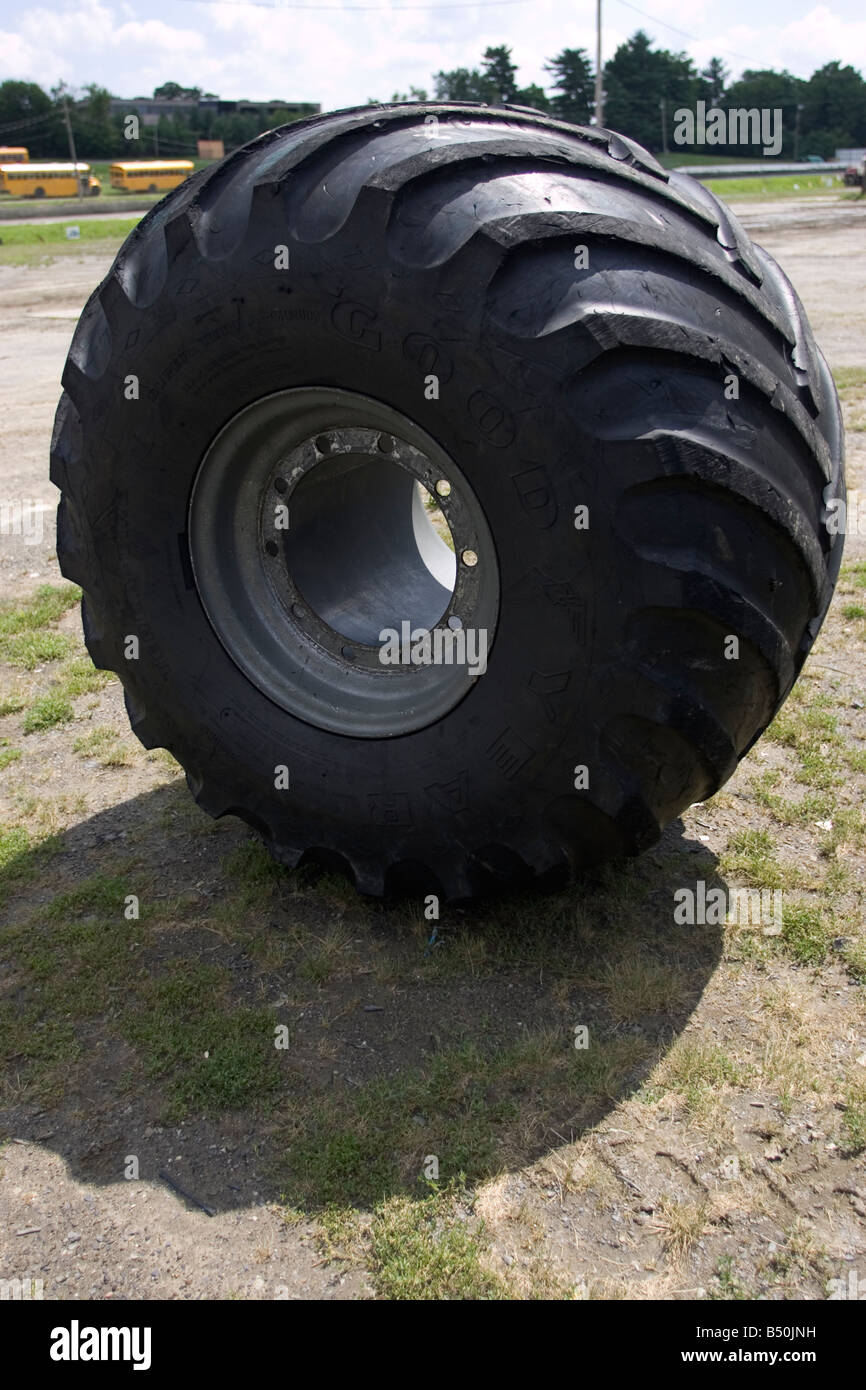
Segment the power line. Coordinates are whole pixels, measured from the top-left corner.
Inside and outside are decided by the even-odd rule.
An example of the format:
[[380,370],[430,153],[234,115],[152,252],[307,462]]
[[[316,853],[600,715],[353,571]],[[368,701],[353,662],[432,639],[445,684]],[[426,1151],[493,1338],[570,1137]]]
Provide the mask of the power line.
[[[637,7],[628,0],[618,0],[619,3],[639,14],[643,17],[672,31],[694,42],[706,42],[700,37],[676,27]],[[752,58],[719,44],[721,51],[742,59],[750,63]]]
[[274,4],[266,0],[186,0],[186,2],[261,7],[274,10],[279,9],[314,11],[325,10],[344,12],[360,12],[387,11],[393,15],[411,11],[430,11],[437,12],[454,9],[483,9],[528,4],[532,0],[448,0],[441,4],[407,4],[396,6],[381,4],[358,5],[354,4],[319,4],[297,3],[293,0],[275,0]]
[[54,109],[40,116],[36,116],[17,121],[0,127],[0,134],[41,124],[59,117],[63,113],[58,109]]

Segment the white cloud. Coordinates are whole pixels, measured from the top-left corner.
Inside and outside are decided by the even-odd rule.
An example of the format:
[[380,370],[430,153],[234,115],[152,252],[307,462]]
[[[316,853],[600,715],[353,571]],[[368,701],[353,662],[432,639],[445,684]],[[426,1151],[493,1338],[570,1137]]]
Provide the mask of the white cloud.
[[[18,12],[14,0],[0,0],[5,33],[0,34],[0,77],[22,77],[48,87],[61,79],[77,87],[94,80],[122,96],[141,95],[167,79],[200,86],[225,96],[319,101],[326,108],[363,103],[369,95],[384,99],[415,84],[431,91],[436,70],[477,65],[486,46],[505,43],[512,47],[521,83],[548,84],[543,62],[565,46],[595,50],[594,7],[567,0],[527,0],[527,4],[492,8],[414,10],[394,8],[363,13],[330,9],[293,10],[235,4],[148,0],[45,0],[25,13]],[[721,28],[718,8],[705,0],[645,0],[654,16],[701,38],[691,41],[613,0],[605,0],[604,57],[640,26],[661,46],[689,52],[700,65],[719,54],[736,76],[745,67],[786,66],[802,76],[835,57],[866,69],[866,24],[855,0],[832,0],[791,16],[790,0],[765,0],[757,14],[753,0],[729,0]]]
[[835,59],[863,70],[866,66],[866,20],[852,20],[844,19],[828,7],[821,4],[800,19],[789,22],[779,31],[776,48],[778,64],[798,65],[807,54],[809,72]]
[[109,40],[112,47],[121,51],[134,45],[145,52],[151,50],[160,55],[172,55],[180,50],[186,53],[190,51],[201,52],[205,50],[207,42],[205,36],[194,30],[180,30],[153,19],[142,22],[130,21],[113,31]]

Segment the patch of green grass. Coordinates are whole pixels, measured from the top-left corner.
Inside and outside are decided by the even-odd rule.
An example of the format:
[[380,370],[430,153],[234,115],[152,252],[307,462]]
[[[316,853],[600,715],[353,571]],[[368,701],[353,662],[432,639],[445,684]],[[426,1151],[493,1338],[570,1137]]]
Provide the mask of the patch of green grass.
[[718,1045],[705,1042],[680,1039],[673,1046],[657,1067],[646,1090],[646,1099],[655,1100],[666,1091],[673,1091],[681,1095],[689,1112],[698,1116],[725,1086],[741,1087],[747,1078],[748,1070]]
[[0,716],[5,716],[19,712],[26,707],[27,700],[22,696],[11,695],[0,699]]
[[[33,223],[4,222],[0,231],[0,264],[13,265],[37,265],[50,263],[54,258],[82,253],[109,255],[114,254],[141,217],[140,212],[127,218],[101,218],[91,221],[83,217],[55,223],[41,220]],[[66,228],[70,226],[78,226],[80,235],[76,238],[66,238]],[[70,208],[68,202],[63,210]]]
[[725,201],[759,198],[763,199],[794,198],[841,191],[844,186],[840,174],[833,173],[797,174],[756,177],[712,179],[702,179],[705,187]]
[[838,805],[825,819],[830,822],[830,828],[823,830],[820,836],[821,853],[830,858],[843,843],[861,848],[866,840],[866,822],[863,811],[859,807]]
[[51,921],[63,920],[75,915],[96,914],[106,918],[122,917],[124,901],[129,892],[128,885],[118,877],[100,874],[92,876],[68,891],[57,894],[43,910],[44,917]]
[[[54,899],[31,916],[7,922],[0,932],[4,953],[14,953],[14,965],[21,981],[13,1008],[7,1007],[0,1012],[0,1050],[5,1050],[7,1064],[14,1056],[16,1072],[23,1073],[25,1087],[41,1098],[59,1097],[68,1084],[69,1068],[83,1049],[75,1033],[78,1020],[106,1012],[121,997],[131,969],[130,924],[123,917],[125,885],[120,880],[97,876]],[[45,844],[31,848],[25,834],[8,836],[7,852],[11,857],[6,871],[20,882],[34,877],[44,865]]]
[[648,858],[606,865],[563,892],[517,892],[473,911],[465,922],[448,920],[439,930],[440,945],[426,951],[434,924],[424,918],[422,902],[413,905],[388,927],[403,936],[415,967],[437,980],[507,971],[543,971],[545,978],[587,983],[586,971],[594,944],[603,938],[624,953],[646,942],[648,912],[654,911],[655,896],[660,886],[658,869]]
[[608,962],[604,967],[603,978],[608,1006],[615,1022],[634,1022],[649,1014],[682,1007],[684,996],[688,988],[688,977],[669,962],[655,960],[639,951],[633,951]]
[[71,657],[62,663],[57,677],[48,692],[38,697],[29,707],[23,725],[25,733],[39,732],[63,722],[70,722],[75,716],[71,701],[82,695],[96,693],[117,679],[114,673],[96,669],[88,656]]
[[729,166],[754,162],[747,159],[729,156],[720,156],[702,153],[686,153],[678,147],[676,150],[654,156],[665,169],[674,169],[680,166],[695,165],[709,165]]
[[[82,254],[81,241],[73,240],[43,245],[4,246],[0,238],[0,265],[39,267],[50,265],[59,258]],[[87,242],[86,250],[89,255],[98,255],[108,259],[116,255],[124,238],[114,237]]]
[[327,928],[320,934],[309,936],[299,968],[300,977],[320,986],[340,971],[341,965],[347,964],[352,941],[351,934],[338,923]]
[[842,1118],[842,1127],[846,1151],[854,1155],[862,1154],[866,1148],[866,1082],[859,1080],[848,1085],[844,1092],[845,1109]]
[[0,902],[4,901],[12,890],[32,880],[43,871],[53,855],[63,848],[63,836],[47,836],[43,839],[34,841],[23,826],[0,827]]
[[107,727],[101,726],[91,730],[75,739],[73,743],[73,751],[87,757],[95,757],[108,751],[117,741],[117,734]]
[[118,679],[113,672],[96,669],[88,656],[82,656],[73,658],[63,663],[59,673],[60,686],[64,695],[71,700],[81,695],[97,692]]
[[0,828],[0,875],[13,872],[15,867],[26,854],[30,846],[30,840],[25,828],[18,826],[7,828]]
[[727,848],[720,859],[720,871],[724,877],[733,877],[743,880],[749,887],[766,888],[781,887],[786,877],[777,861],[775,843],[767,830],[749,829],[732,834]]
[[286,1083],[281,1059],[286,1055],[275,1048],[275,1020],[271,1009],[231,1005],[227,997],[228,973],[217,967],[172,961],[166,971],[143,984],[140,1005],[122,1022],[126,1038],[137,1047],[147,1074],[164,1080],[169,1114],[175,1119],[192,1110],[198,1113],[263,1106],[273,1101]]
[[842,610],[842,616],[847,620],[857,620],[866,618],[866,607],[859,603],[851,603],[844,606]]
[[40,732],[62,723],[71,721],[74,717],[74,712],[66,696],[59,692],[51,692],[38,698],[30,705],[23,722],[23,730],[25,734]]
[[[774,768],[752,779],[751,790],[757,803],[769,811],[782,825],[814,827],[822,822],[831,824],[829,829],[822,829],[819,839],[822,852],[826,857],[832,857],[838,847],[845,843],[857,846],[862,845],[866,839],[866,819],[858,806],[841,806],[837,794],[827,789],[807,793],[798,799],[787,799],[774,791],[781,778],[781,773]],[[866,770],[859,765],[863,757],[863,750],[848,746],[843,753],[851,771]]]
[[378,1293],[384,1298],[403,1301],[439,1300],[484,1301],[507,1299],[510,1295],[504,1281],[483,1266],[484,1243],[482,1227],[455,1213],[453,1201],[445,1194],[434,1193],[418,1202],[398,1195],[383,1204],[376,1212],[369,1234],[369,1265]]
[[733,1270],[733,1261],[731,1256],[721,1256],[717,1262],[716,1271],[717,1289],[711,1288],[708,1292],[708,1299],[713,1300],[744,1301],[753,1301],[755,1297],[754,1293],[740,1280]]
[[852,366],[838,367],[832,372],[837,388],[840,392],[866,387],[866,367]]
[[854,746],[846,749],[845,754],[846,761],[851,770],[860,773],[866,772],[866,747],[858,747]]
[[858,938],[847,943],[843,949],[843,958],[850,975],[860,985],[866,984],[866,939]]
[[838,742],[838,721],[833,709],[833,702],[826,693],[797,686],[767,732],[776,741],[796,749],[819,738],[829,742]]
[[842,581],[849,580],[852,584],[858,588],[866,588],[866,561],[857,561],[852,563],[843,565],[840,577]]
[[229,889],[213,907],[212,921],[232,939],[242,940],[259,960],[268,959],[274,967],[283,961],[287,948],[293,943],[291,932],[263,936],[250,930],[250,925],[272,900],[275,892],[289,881],[289,873],[274,860],[260,840],[253,838],[236,846],[222,858],[221,867],[229,882]]
[[123,743],[112,729],[100,726],[77,738],[73,744],[73,751],[84,757],[97,759],[101,766],[109,768],[128,766],[134,761],[135,750]]
[[839,728],[832,700],[827,694],[797,686],[786,704],[767,731],[767,737],[793,750],[797,755],[800,765],[795,776],[813,791],[834,787],[842,781],[842,768],[846,755],[846,741]]
[[[17,1066],[24,1066],[28,1086],[32,1084],[40,1095],[47,1089],[55,1092],[68,1082],[68,1067],[79,1051],[75,1033],[76,1021],[102,1013],[116,1001],[128,979],[131,963],[129,948],[131,924],[123,918],[124,883],[99,875],[60,895],[32,915],[10,921],[0,930],[4,953],[14,954],[14,965],[21,981],[13,1007],[2,1010],[2,1027],[8,1033],[17,1033]],[[14,856],[6,872],[19,882],[34,878],[44,867],[44,854],[52,845],[47,841],[32,850],[25,835],[17,835],[10,841]],[[56,1023],[58,1040],[52,1048],[45,1040],[53,1036]]]
[[[62,586],[42,585],[23,602],[0,604],[0,659],[16,666],[31,670],[44,663],[63,659],[54,686],[31,703],[24,720],[24,733],[38,732],[74,718],[71,702],[77,696],[100,689],[114,677],[109,673],[96,672],[88,658],[69,655],[76,643],[68,634],[56,632],[53,627],[68,609],[80,601],[81,592],[76,585],[67,584]],[[2,713],[16,712],[25,706],[24,700],[13,696],[4,702]]]
[[560,1125],[591,1123],[601,1102],[619,1096],[650,1049],[646,1040],[633,1037],[592,1038],[590,1048],[578,1051],[566,1029],[530,1035],[497,1050],[483,1050],[474,1042],[446,1047],[430,1056],[423,1066],[392,1077],[380,1078],[346,1095],[315,1094],[296,1104],[284,1136],[285,1157],[279,1168],[289,1202],[324,1207],[360,1204],[370,1209],[394,1194],[416,1195],[423,1189],[425,1155],[436,1155],[441,1182],[482,1180],[499,1171],[516,1118],[525,1111],[538,1124],[538,1095],[542,1090]]
[[[26,1025],[19,1055],[33,1064],[38,1085],[55,1084],[56,1075],[30,1046],[31,1034],[59,1018],[76,1029],[81,1020],[107,1014],[117,1032],[137,1050],[142,1071],[161,1082],[167,1117],[180,1118],[190,1110],[200,1113],[259,1106],[272,1101],[286,1082],[285,1054],[276,1051],[272,1010],[232,1004],[228,991],[232,975],[225,969],[180,961],[143,969],[152,941],[146,892],[139,897],[139,917],[127,918],[131,894],[142,892],[125,876],[103,874],[92,877],[53,898],[29,916],[10,922],[0,932],[4,955],[11,954],[21,983],[12,1014]],[[29,857],[27,836],[16,830],[0,841],[11,874],[25,871]]]
[[[222,868],[226,875],[245,887],[257,887],[268,889],[287,878],[288,871],[275,860],[261,840],[256,838],[245,842],[232,850],[222,861]],[[172,763],[176,767],[176,762],[172,758]]]
[[782,930],[778,939],[789,955],[800,965],[821,965],[826,958],[832,936],[832,932],[826,922],[823,910],[815,903],[805,899],[782,904]]
[[0,740],[0,770],[21,758],[21,750],[8,745],[8,740]]
[[[152,762],[158,762],[165,770],[177,773],[182,771],[180,763],[174,757],[167,748],[157,748],[147,751],[146,756],[147,761]],[[219,833],[221,829],[219,821],[210,823],[215,827],[216,832]]]
[[81,591],[75,584],[41,585],[26,599],[19,603],[4,602],[0,607],[0,637],[25,631],[32,631],[56,622],[71,607],[80,601]]
[[23,1007],[14,1011],[7,1009],[0,1011],[0,1066],[7,1077],[16,1076],[21,1090],[30,1102],[37,1099],[44,1104],[61,1101],[64,1091],[64,1081],[68,1080],[69,1068],[78,1059],[83,1049],[76,1038],[73,1025],[64,1018],[46,1018],[41,1010]]
[[132,213],[129,218],[101,218],[95,221],[77,220],[51,222],[40,220],[33,222],[5,222],[0,230],[3,246],[48,245],[55,243],[65,243],[67,229],[73,225],[79,228],[81,242],[97,241],[107,237],[125,237],[141,219],[142,213]]
[[57,660],[68,655],[75,645],[73,639],[66,634],[44,629],[7,635],[0,639],[0,658],[15,667],[32,670],[46,662]]

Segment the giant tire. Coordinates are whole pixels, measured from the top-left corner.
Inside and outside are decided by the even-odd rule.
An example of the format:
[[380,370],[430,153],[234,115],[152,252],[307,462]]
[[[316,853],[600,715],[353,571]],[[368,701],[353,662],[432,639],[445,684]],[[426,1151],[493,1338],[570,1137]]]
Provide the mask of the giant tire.
[[[308,854],[346,864],[363,893],[426,878],[451,899],[645,849],[682,809],[719,789],[787,696],[828,608],[843,544],[823,523],[827,498],[845,494],[840,413],[831,377],[790,283],[723,205],[691,178],[665,172],[648,153],[615,133],[569,126],[519,108],[405,104],[344,111],[275,129],[179,187],[144,218],[85,307],[69,352],[52,445],[52,478],[61,491],[57,545],[63,574],[82,585],[85,638],[94,663],[121,675],[132,727],[145,746],[171,749],[205,811],[243,816],[289,866]],[[329,623],[306,632],[277,584],[259,574],[255,534],[280,458],[305,458],[315,481],[300,531],[280,538],[280,565],[303,553],[308,569],[323,535],[339,542],[313,584],[318,592],[359,580],[348,550],[374,564],[367,525],[347,526],[346,507],[376,493],[375,433],[403,420],[402,458],[456,472],[454,525],[487,538],[466,599],[494,630],[486,673],[460,683],[429,666],[357,671],[358,648],[334,649]],[[261,607],[287,616],[273,651],[256,658]],[[372,490],[352,493],[347,474],[368,467]],[[325,505],[342,518],[330,534]]]

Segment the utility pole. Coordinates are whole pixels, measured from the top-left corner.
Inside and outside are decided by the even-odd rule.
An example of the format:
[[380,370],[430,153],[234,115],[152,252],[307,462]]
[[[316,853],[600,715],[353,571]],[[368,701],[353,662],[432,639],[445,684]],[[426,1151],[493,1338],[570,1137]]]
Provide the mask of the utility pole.
[[797,103],[796,111],[794,145],[794,161],[797,162],[799,157],[800,133],[800,128],[801,114],[803,107],[803,103]]
[[596,70],[595,79],[595,126],[604,126],[604,104],[602,58],[602,0],[596,0],[597,16]]
[[661,114],[662,144],[664,154],[667,155],[668,151],[666,127],[666,101],[663,96],[659,102]]
[[83,196],[82,181],[78,174],[77,165],[77,161],[74,138],[68,107],[68,103],[65,91],[63,94],[63,113],[67,132],[70,154],[71,159],[76,171],[76,182],[78,190],[77,197],[82,198]]
[[156,120],[154,126],[154,140],[155,158],[158,159],[159,157],[158,124],[159,120],[159,113],[157,113]]

